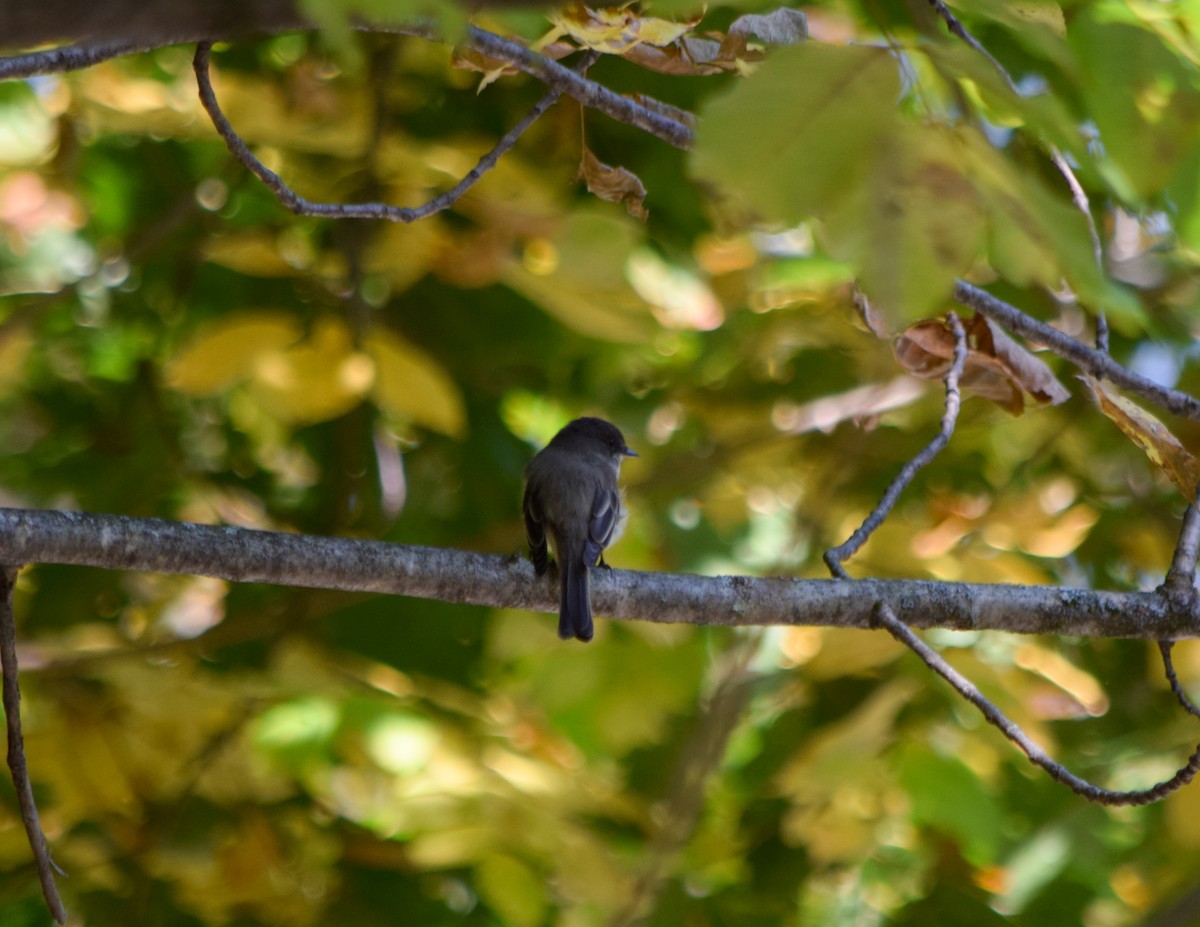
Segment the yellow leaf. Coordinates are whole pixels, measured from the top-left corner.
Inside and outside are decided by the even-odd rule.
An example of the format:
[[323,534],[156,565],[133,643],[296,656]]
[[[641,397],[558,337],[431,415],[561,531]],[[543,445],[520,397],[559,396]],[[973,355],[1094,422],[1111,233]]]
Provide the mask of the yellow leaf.
[[22,324],[9,324],[0,329],[0,395],[5,395],[21,384],[24,374],[24,363],[34,343],[34,339],[27,326]]
[[580,44],[604,53],[620,55],[642,43],[657,46],[665,46],[679,39],[694,26],[694,22],[676,23],[668,20],[639,16],[633,9],[613,7],[598,9],[589,9],[580,2],[548,17],[553,24]]
[[208,239],[203,246],[204,259],[249,276],[264,277],[292,277],[302,275],[330,278],[343,277],[346,271],[343,257],[335,252],[318,253],[303,235],[293,229],[275,235],[259,230],[254,230],[226,233]]
[[374,360],[377,373],[373,394],[375,402],[388,413],[453,437],[462,437],[466,428],[466,412],[459,387],[438,363],[419,349],[392,333],[377,328],[364,339],[364,348]]
[[1200,483],[1200,461],[1182,445],[1160,420],[1116,392],[1107,382],[1095,379],[1087,375],[1081,375],[1080,379],[1089,387],[1102,412],[1124,432],[1172,482],[1188,500],[1194,503],[1197,499],[1197,487]]
[[544,921],[547,904],[547,887],[544,879],[518,858],[502,853],[485,856],[476,869],[475,883],[481,895],[493,910],[502,916],[504,922],[515,927],[535,927]]
[[615,342],[643,343],[653,334],[656,326],[647,306],[627,280],[628,263],[642,236],[640,229],[632,222],[608,213],[576,210],[556,238],[536,240],[527,245],[524,262],[510,266],[504,277],[505,283],[570,327],[589,336]]
[[276,417],[293,424],[304,424],[327,420],[344,414],[361,400],[375,381],[375,365],[369,356],[354,349],[348,327],[340,319],[325,317],[315,322],[307,338],[302,342],[289,347],[261,353],[256,359],[250,387],[253,395]]
[[280,312],[249,311],[237,313],[204,330],[170,360],[166,366],[166,379],[171,387],[194,396],[208,396],[217,395],[251,376],[260,354],[281,349],[296,342],[302,336],[302,329],[292,317]]
[[428,219],[410,224],[389,223],[373,236],[362,257],[362,266],[364,270],[385,275],[390,283],[393,295],[405,290],[422,278],[446,246],[447,238],[444,226],[438,220]]

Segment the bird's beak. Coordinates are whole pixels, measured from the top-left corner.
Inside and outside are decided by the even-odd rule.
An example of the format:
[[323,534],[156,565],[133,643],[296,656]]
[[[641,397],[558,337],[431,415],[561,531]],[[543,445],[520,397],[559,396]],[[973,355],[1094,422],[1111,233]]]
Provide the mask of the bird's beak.
[[637,452],[627,447],[624,451],[624,455],[632,457],[638,457]]

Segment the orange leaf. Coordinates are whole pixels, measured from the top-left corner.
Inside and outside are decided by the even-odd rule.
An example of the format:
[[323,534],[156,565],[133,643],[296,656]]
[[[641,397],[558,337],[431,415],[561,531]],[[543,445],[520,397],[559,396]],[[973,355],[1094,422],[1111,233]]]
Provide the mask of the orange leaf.
[[1095,379],[1085,374],[1079,377],[1089,387],[1103,414],[1115,423],[1125,435],[1143,450],[1154,465],[1162,471],[1190,502],[1197,502],[1197,487],[1200,483],[1200,461],[1180,443],[1161,421],[1117,392],[1106,382]]
[[[1045,364],[983,317],[976,316],[964,325],[968,341],[968,354],[960,381],[962,389],[995,402],[1014,415],[1023,413],[1025,394],[1043,404],[1058,404],[1069,398],[1069,393]],[[893,349],[899,362],[913,375],[925,379],[943,378],[951,366],[954,353],[954,336],[942,319],[919,321],[899,335],[893,342]]]
[[607,201],[623,203],[630,215],[644,221],[648,216],[644,201],[647,191],[638,177],[623,167],[614,167],[599,161],[591,151],[584,147],[579,176],[586,181],[589,191],[598,197]]

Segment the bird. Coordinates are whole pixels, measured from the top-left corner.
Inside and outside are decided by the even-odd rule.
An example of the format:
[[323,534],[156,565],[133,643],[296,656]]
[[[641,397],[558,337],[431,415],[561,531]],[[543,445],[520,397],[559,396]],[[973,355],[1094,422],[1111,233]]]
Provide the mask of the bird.
[[626,515],[618,485],[619,469],[624,458],[639,456],[628,447],[621,431],[607,420],[585,416],[569,422],[527,465],[522,507],[531,561],[539,577],[548,570],[547,543],[553,548],[560,578],[559,638],[566,640],[573,638],[586,642],[593,638],[594,628],[590,597],[589,572],[594,566],[608,567],[603,558],[603,550],[618,539],[623,531]]

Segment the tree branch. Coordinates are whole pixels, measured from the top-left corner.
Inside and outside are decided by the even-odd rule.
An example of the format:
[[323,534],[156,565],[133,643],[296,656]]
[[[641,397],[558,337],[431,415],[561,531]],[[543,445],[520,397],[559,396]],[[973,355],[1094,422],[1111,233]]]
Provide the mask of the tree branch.
[[467,30],[467,45],[486,55],[501,60],[574,98],[584,106],[604,113],[617,121],[636,127],[680,149],[690,149],[696,138],[690,127],[655,110],[631,100],[579,75],[555,61],[532,51],[519,43],[472,26]]
[[[214,576],[225,580],[400,595],[459,603],[557,613],[558,589],[552,581],[535,579],[531,565],[516,554],[506,557],[457,550],[102,515],[0,508],[0,562],[72,564],[112,569]],[[864,579],[854,581],[770,579],[736,576],[715,577],[613,570],[597,572],[592,581],[596,611],[616,619],[718,626],[792,625],[871,628],[875,602],[885,598],[911,626],[1079,636],[1160,639],[1200,636],[1200,598],[1179,599],[1156,593],[1125,593],[1061,588]]]
[[[611,90],[513,40],[470,25],[463,40],[466,46],[534,77],[548,86],[613,119],[643,130],[678,148],[690,148],[694,141],[694,131],[683,123]],[[0,79],[14,79],[87,67],[112,57],[185,43],[209,43],[245,33],[245,28],[234,33],[192,27],[163,37],[115,38],[84,42],[0,59]],[[361,31],[408,35],[434,41],[444,40],[433,26],[418,22],[360,22],[354,27]],[[297,16],[279,15],[263,23],[261,31],[270,34],[313,28],[312,24]]]
[[[400,207],[377,203],[344,204],[316,202],[300,196],[281,178],[267,167],[253,154],[222,112],[213,90],[209,74],[211,42],[198,42],[193,63],[201,102],[219,134],[235,158],[262,181],[275,195],[283,205],[296,214],[332,218],[359,218],[382,219],[406,223],[414,222],[450,208],[496,164],[501,156],[513,147],[524,132],[561,97],[563,91],[553,86],[533,107],[454,187],[418,207]],[[595,62],[599,54],[589,50],[578,65],[579,71],[584,71]]]
[[1042,768],[1053,778],[1089,800],[1108,805],[1144,805],[1158,800],[1189,783],[1200,769],[1200,744],[1194,751],[1183,766],[1170,778],[1143,790],[1117,791],[1104,788],[1079,777],[1054,760],[1017,725],[988,700],[971,681],[957,671],[899,620],[886,602],[880,601],[876,614],[880,625],[894,638],[911,649],[932,669],[940,675],[965,699],[975,706],[987,720],[1023,751],[1032,763]]
[[53,861],[44,835],[27,770],[20,716],[20,695],[12,596],[17,569],[0,565],[0,664],[2,668],[2,691],[7,733],[7,759],[28,841],[33,852],[37,871],[46,903],[55,921],[63,925],[66,920],[66,912],[58,892],[54,874],[56,867]]
[[1103,351],[1091,348],[1046,324],[1035,319],[979,288],[960,280],[956,282],[953,293],[955,300],[989,318],[1011,331],[1027,339],[1041,344],[1087,373],[1104,378],[1161,406],[1174,414],[1200,422],[1200,401],[1185,393],[1162,386],[1121,366]]
[[899,497],[919,472],[946,446],[953,434],[961,403],[959,380],[968,354],[966,334],[956,314],[952,312],[947,314],[947,323],[955,339],[953,360],[944,380],[946,396],[939,432],[918,454],[907,462],[888,487],[880,501],[860,527],[842,544],[825,552],[824,560],[833,575],[842,579],[850,578],[841,563],[856,553],[888,516]]
[[[1108,805],[1142,805],[1158,800],[1189,783],[1200,769],[1200,744],[1173,777],[1146,789],[1127,791],[1110,790],[1083,779],[1053,759],[995,705],[970,681],[916,635],[898,616],[887,598],[879,598],[873,613],[876,625],[884,628],[893,638],[913,651],[923,663],[946,681],[1025,754],[1032,763],[1042,768],[1053,778],[1087,799]],[[849,579],[841,561],[855,553],[885,519],[899,497],[918,471],[933,459],[947,444],[953,433],[960,405],[959,380],[967,355],[966,335],[957,316],[950,312],[947,321],[955,337],[954,359],[945,377],[945,407],[939,432],[917,455],[907,462],[885,492],[881,500],[862,525],[842,545],[825,551],[824,560],[834,576]],[[1191,713],[1200,714],[1178,682],[1171,659],[1172,641],[1160,639],[1158,643],[1171,688],[1180,704]],[[1179,546],[1182,550],[1194,531],[1193,509],[1189,508]],[[1161,591],[1165,599],[1190,596],[1175,582],[1164,585]],[[1179,566],[1180,554],[1178,549],[1173,570]]]

